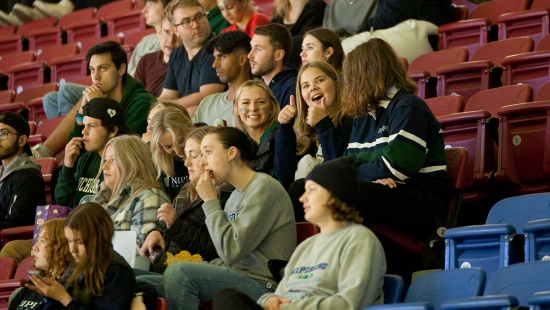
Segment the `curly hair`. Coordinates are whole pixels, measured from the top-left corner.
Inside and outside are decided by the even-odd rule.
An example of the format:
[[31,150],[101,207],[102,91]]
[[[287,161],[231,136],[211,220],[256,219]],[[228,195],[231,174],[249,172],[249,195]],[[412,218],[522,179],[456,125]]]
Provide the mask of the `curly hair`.
[[60,280],[62,276],[73,260],[73,258],[69,250],[68,243],[65,237],[64,230],[64,218],[60,218],[56,219],[52,219],[46,222],[42,227],[43,237],[46,242],[46,251],[45,255],[48,260],[48,270],[45,271],[45,276],[53,279]]
[[332,217],[334,221],[343,222],[354,222],[359,224],[363,224],[363,219],[360,215],[358,211],[354,208],[349,207],[349,206],[331,193],[326,205],[327,208],[331,211]]

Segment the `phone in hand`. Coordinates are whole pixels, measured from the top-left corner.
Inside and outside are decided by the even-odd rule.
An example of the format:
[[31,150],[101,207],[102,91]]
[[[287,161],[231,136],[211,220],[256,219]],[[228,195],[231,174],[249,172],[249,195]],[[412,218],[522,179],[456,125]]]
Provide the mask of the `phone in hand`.
[[28,273],[30,275],[34,275],[40,278],[41,279],[43,279],[43,276],[40,271],[36,270],[29,270]]

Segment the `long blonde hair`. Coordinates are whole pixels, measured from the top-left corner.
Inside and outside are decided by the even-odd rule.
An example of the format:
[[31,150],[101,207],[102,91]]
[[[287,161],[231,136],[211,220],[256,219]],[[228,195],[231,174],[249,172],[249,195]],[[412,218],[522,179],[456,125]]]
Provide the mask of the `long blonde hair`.
[[343,106],[341,98],[342,98],[342,84],[339,76],[333,66],[323,61],[313,61],[303,65],[298,73],[296,85],[296,100],[297,114],[293,128],[295,132],[297,141],[297,154],[302,155],[306,153],[312,143],[318,143],[318,136],[315,128],[308,125],[307,122],[307,117],[308,107],[302,95],[301,88],[301,76],[308,68],[316,68],[322,71],[333,83],[336,90],[336,94],[335,101],[330,105],[326,107],[330,119],[335,127],[340,127],[342,119],[345,115],[342,110]]
[[159,142],[160,137],[163,133],[168,132],[171,134],[173,147],[179,146],[178,139],[184,137],[195,128],[190,119],[181,112],[178,108],[172,107],[167,107],[153,115],[151,122],[151,141],[150,145],[153,161],[157,174],[157,178],[160,178],[163,173],[170,177],[176,176],[175,175],[173,160],[173,155],[166,152]]
[[263,132],[273,125],[277,120],[278,115],[280,111],[280,108],[277,100],[273,93],[265,83],[259,79],[255,78],[256,79],[249,80],[240,85],[236,91],[235,96],[233,102],[233,120],[235,127],[246,133],[247,133],[246,127],[240,118],[238,111],[238,103],[242,94],[243,90],[249,89],[253,87],[257,87],[263,90],[267,94],[267,98],[269,102],[271,110],[269,117],[264,128],[263,127]]
[[[111,144],[114,149],[115,160],[117,172],[117,179],[114,185],[111,189],[112,193],[109,204],[113,201],[118,198],[122,189],[126,184],[130,184],[132,192],[128,199],[132,199],[144,190],[151,188],[157,188],[162,191],[161,185],[155,175],[155,171],[150,150],[147,146],[139,137],[135,136],[125,135],[113,138],[105,145],[105,151]],[[96,184],[103,171],[100,169],[96,178]],[[104,156],[101,161],[100,167],[103,167],[105,160]]]

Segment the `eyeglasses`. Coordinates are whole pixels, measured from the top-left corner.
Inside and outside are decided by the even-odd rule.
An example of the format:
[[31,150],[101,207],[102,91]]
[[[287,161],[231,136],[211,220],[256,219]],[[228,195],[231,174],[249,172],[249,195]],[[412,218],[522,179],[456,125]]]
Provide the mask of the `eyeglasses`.
[[171,30],[161,29],[160,28],[159,33],[160,37],[164,39],[170,39],[175,33],[170,29]]
[[190,18],[182,20],[179,24],[172,25],[174,26],[172,27],[176,28],[181,25],[184,29],[186,29],[192,27],[193,22],[200,23],[204,22],[206,17],[208,13],[204,14],[205,13],[200,13],[196,15],[194,19],[190,19]]
[[20,134],[7,131],[0,131],[0,140],[5,140],[7,139],[9,134],[13,134],[18,136],[22,135]]

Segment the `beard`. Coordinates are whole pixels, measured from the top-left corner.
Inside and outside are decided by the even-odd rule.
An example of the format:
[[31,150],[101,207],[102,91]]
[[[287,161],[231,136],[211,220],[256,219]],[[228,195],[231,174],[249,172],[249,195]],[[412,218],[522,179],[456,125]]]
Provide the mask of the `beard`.
[[254,75],[260,77],[266,75],[274,70],[275,66],[275,61],[274,57],[271,57],[262,64],[256,63],[256,67],[252,72]]
[[16,140],[12,145],[6,148],[0,147],[0,160],[8,159],[18,153],[19,149],[18,140]]

